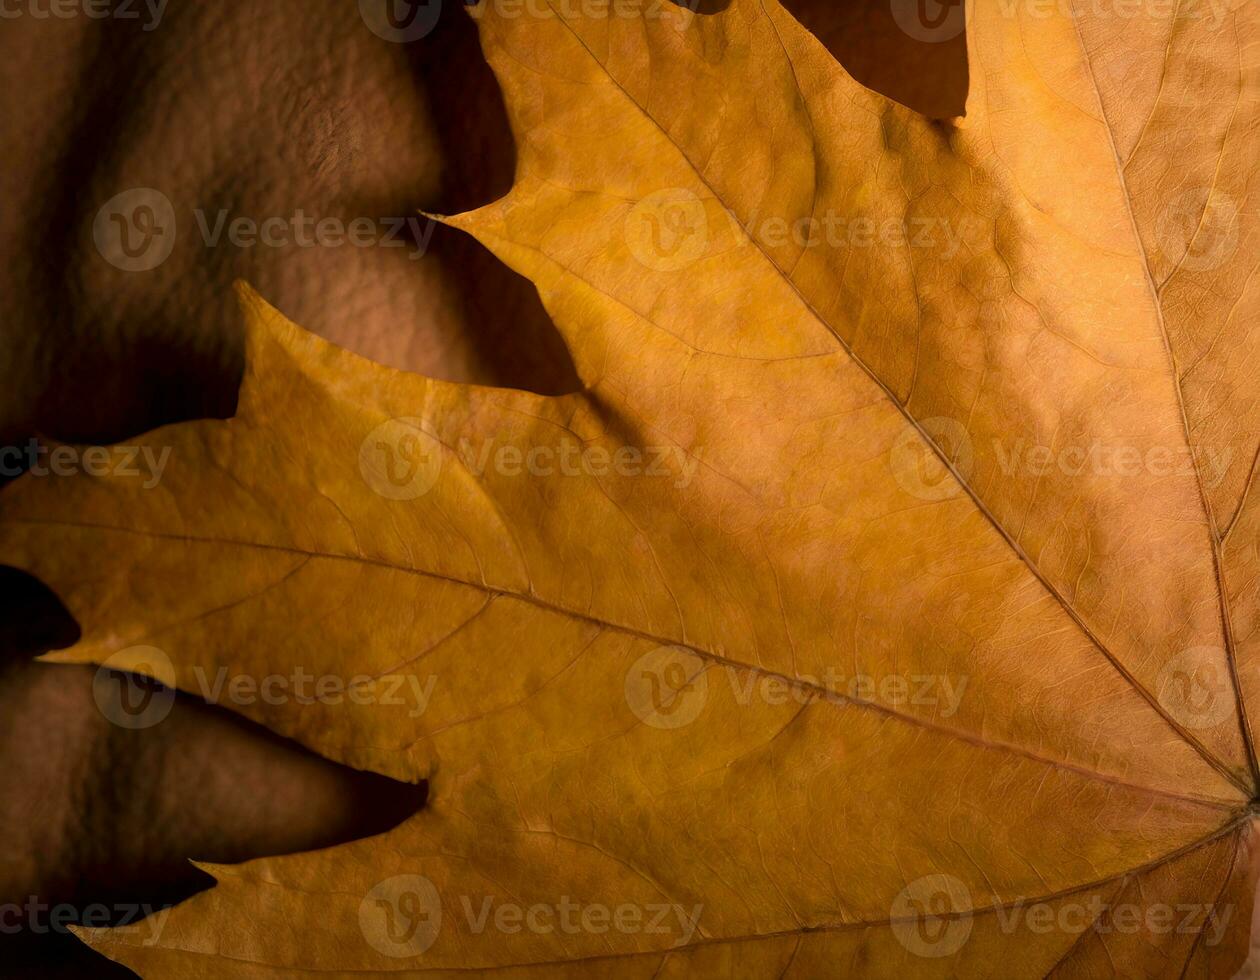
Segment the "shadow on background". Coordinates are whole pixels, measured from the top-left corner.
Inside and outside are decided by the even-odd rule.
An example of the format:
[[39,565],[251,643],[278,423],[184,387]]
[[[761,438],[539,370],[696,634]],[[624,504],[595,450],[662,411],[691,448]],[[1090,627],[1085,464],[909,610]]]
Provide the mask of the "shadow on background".
[[[475,23],[457,4],[445,3],[435,29],[427,37],[408,45],[408,57],[420,89],[426,93],[446,166],[433,210],[448,214],[460,213],[498,200],[510,191],[515,177],[516,151],[501,90],[481,51]],[[581,384],[565,344],[530,281],[512,271],[467,233],[438,225],[430,247],[460,287],[459,295],[470,329],[477,333],[477,344],[499,385],[555,396],[580,390]],[[451,66],[460,66],[454,78]]]
[[969,78],[962,0],[830,0],[783,0],[784,6],[819,39],[858,82],[933,119],[948,119],[964,114]]
[[[90,914],[90,925],[125,923],[178,902],[212,885],[212,879],[188,863],[190,858],[222,864],[327,847],[389,831],[423,808],[428,788],[337,765],[227,710],[177,692],[168,716],[152,727],[132,731],[110,724],[97,698],[124,695],[124,684],[101,683],[93,667],[32,663],[31,656],[76,642],[78,627],[52,592],[26,574],[0,565],[0,675],[8,702],[0,722],[0,955],[0,976],[113,976],[99,958],[64,928]],[[58,905],[61,917],[54,927],[51,916]]]

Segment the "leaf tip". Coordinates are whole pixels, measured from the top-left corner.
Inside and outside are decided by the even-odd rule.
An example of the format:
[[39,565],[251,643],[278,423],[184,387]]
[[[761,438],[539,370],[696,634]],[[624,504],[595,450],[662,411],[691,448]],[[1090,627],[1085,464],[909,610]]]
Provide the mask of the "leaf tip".
[[33,658],[36,662],[50,664],[78,664],[83,662],[73,647],[56,650],[48,651]]
[[296,366],[310,365],[334,346],[291,321],[247,282],[236,280],[234,287],[244,320],[245,332],[245,375],[242,381],[237,415],[246,414],[263,399],[267,376],[279,376]]
[[218,863],[203,861],[192,859],[188,859],[188,863],[198,870],[210,875],[217,882],[224,876],[220,873],[226,866]]
[[289,321],[252,286],[246,281],[239,279],[232,284],[245,322],[250,353],[254,353],[254,347],[260,339],[270,336],[281,338],[287,333],[302,332]]

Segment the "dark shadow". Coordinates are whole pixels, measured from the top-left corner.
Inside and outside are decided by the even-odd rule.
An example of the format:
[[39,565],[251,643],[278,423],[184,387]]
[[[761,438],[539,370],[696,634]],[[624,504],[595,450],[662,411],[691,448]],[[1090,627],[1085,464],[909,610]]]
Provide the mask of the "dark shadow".
[[48,650],[65,648],[77,642],[80,636],[79,627],[56,595],[37,579],[11,567],[0,565],[0,657],[28,659]]
[[[853,78],[865,86],[932,119],[950,119],[964,114],[969,81],[963,0],[781,0],[785,8],[816,36]],[[732,0],[668,0],[704,17],[725,11]]]
[[71,933],[50,929],[45,932],[5,936],[3,949],[0,953],[0,976],[6,980],[81,980],[85,977],[99,978],[99,980],[122,980],[138,977],[133,971],[98,954]]
[[[445,4],[436,27],[427,37],[408,45],[408,56],[421,90],[426,92],[444,157],[449,163],[444,173],[439,198],[427,206],[434,211],[451,214],[473,209],[504,197],[513,186],[516,151],[501,90],[482,54],[474,21],[458,4]],[[477,332],[478,349],[499,385],[551,395],[578,391],[582,387],[566,346],[543,306],[532,283],[506,267],[469,235],[444,227],[437,228],[429,250],[442,261],[459,288],[468,321]]]
[[[71,935],[66,926],[124,924],[179,902],[212,885],[212,879],[189,863],[190,859],[231,864],[262,857],[325,848],[383,833],[399,825],[425,806],[428,784],[411,784],[338,765],[234,713],[181,693],[174,694],[169,713],[151,727],[132,730],[112,723],[102,705],[102,687],[95,667],[32,663],[30,656],[76,641],[79,629],[56,595],[32,577],[0,565],[0,698],[9,706],[0,722],[0,822],[12,859],[0,877],[0,975],[73,976],[97,971],[102,960]],[[42,828],[64,825],[75,831],[50,837]],[[123,686],[105,685],[104,693],[123,696]],[[159,684],[143,681],[156,694],[171,697]]]
[[92,196],[95,174],[124,170],[130,146],[115,128],[128,106],[146,95],[145,88],[154,74],[153,45],[142,18],[111,17],[92,24],[82,59],[75,64],[80,82],[73,90],[80,103],[55,165],[44,174],[46,211],[36,216],[43,230],[39,257],[31,259],[31,287],[21,298],[40,325],[40,344],[57,358],[33,416],[40,430],[69,443],[106,444],[161,425],[198,418],[229,418],[234,412],[243,366],[243,333],[229,296],[222,305],[227,314],[213,318],[215,330],[193,329],[203,311],[192,312],[167,298],[155,306],[135,304],[133,296],[116,297],[114,314],[130,325],[125,346],[112,336],[118,325],[96,323],[82,315],[85,286],[65,265],[65,256],[90,261],[81,251],[85,215],[93,215],[103,202]]
[[675,6],[687,9],[696,14],[706,16],[722,12],[730,5],[731,0],[668,0]]
[[852,76],[862,84],[933,119],[947,119],[964,115],[969,79],[962,0],[783,0],[785,7],[820,40]]
[[243,345],[234,308],[224,320],[225,341],[221,349],[205,350],[205,344],[184,340],[164,326],[140,328],[125,352],[111,352],[98,344],[99,334],[89,333],[70,360],[58,368],[64,379],[91,379],[94,403],[111,406],[105,413],[84,412],[84,390],[77,384],[53,384],[40,409],[41,428],[63,442],[104,446],[136,435],[137,422],[144,419],[144,431],[168,424],[202,418],[228,419],[235,413],[240,382],[244,370]]

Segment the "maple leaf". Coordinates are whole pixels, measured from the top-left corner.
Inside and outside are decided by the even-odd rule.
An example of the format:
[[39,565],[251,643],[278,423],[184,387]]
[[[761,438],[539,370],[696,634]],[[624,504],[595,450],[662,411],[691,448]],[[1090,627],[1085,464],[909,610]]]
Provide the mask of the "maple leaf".
[[974,4],[966,26],[971,80],[965,120],[933,123],[859,85],[773,0],[736,0],[712,17],[650,4],[540,16],[477,8],[484,47],[505,91],[520,154],[514,189],[500,202],[450,219],[535,283],[571,353],[585,390],[561,397],[444,383],[379,367],[306,334],[245,289],[250,362],[236,418],[158,430],[172,460],[159,481],[113,472],[43,484],[27,477],[5,493],[0,546],[57,590],[84,628],[80,643],[52,659],[132,668],[216,699],[339,762],[430,785],[429,806],[391,833],[325,851],[209,868],[219,881],[161,923],[83,933],[95,947],[146,974],[190,976],[472,971],[564,976],[1123,973],[1224,975],[1245,952],[1257,866],[1253,828],[1260,505],[1251,489],[1260,407],[1245,359],[1255,332],[1256,5],[1238,4],[1217,22],[1144,12],[1124,30],[1084,6]]

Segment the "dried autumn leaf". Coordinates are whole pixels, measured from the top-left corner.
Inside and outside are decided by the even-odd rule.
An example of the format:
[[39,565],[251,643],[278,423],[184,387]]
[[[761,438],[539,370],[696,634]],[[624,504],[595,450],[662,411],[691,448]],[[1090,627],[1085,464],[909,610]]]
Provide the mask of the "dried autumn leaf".
[[[586,388],[563,398],[437,382],[375,366],[304,333],[246,291],[250,362],[237,418],[159,430],[175,461],[155,490],[121,474],[15,486],[5,497],[4,553],[52,584],[83,624],[83,641],[56,659],[136,667],[198,692],[216,676],[353,678],[346,696],[239,700],[233,707],[341,762],[431,784],[429,807],[390,834],[323,852],[212,869],[219,885],[175,910],[157,935],[143,926],[86,936],[97,948],[148,975],[502,972],[523,976],[1043,975],[1049,972],[1223,975],[1242,962],[1257,866],[1254,852],[1257,510],[1249,473],[1260,428],[1246,356],[1255,314],[1256,5],[1239,4],[1216,26],[1148,15],[1124,35],[1083,7],[977,3],[968,14],[971,84],[965,121],[935,124],[861,87],[775,2],[735,0],[720,14],[695,18],[657,5],[542,18],[479,10],[483,44],[504,88],[521,154],[515,187],[503,201],[452,220],[537,284]],[[432,691],[424,706],[387,695],[396,684]],[[1208,187],[1193,221],[1175,189]]]

